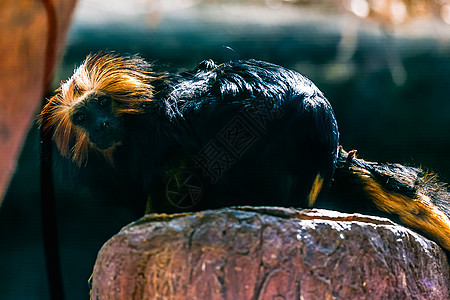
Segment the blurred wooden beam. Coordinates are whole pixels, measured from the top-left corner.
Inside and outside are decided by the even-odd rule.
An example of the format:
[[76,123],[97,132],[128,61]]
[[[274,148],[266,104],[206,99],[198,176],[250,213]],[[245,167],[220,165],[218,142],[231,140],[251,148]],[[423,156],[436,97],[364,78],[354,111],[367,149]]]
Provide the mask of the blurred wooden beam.
[[34,120],[44,94],[49,87],[55,67],[64,48],[67,33],[77,0],[44,0],[40,1],[18,0],[2,0],[0,7],[0,66],[0,127],[0,204],[5,194],[23,144],[26,133]]

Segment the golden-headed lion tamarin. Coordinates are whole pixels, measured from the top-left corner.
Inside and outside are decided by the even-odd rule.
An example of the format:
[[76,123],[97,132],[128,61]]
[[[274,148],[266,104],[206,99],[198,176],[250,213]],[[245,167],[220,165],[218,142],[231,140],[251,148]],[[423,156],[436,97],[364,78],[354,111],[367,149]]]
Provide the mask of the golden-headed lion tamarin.
[[[84,63],[74,73],[72,77],[60,86],[55,96],[51,98],[42,110],[41,119],[43,130],[54,130],[53,137],[62,155],[71,159],[79,166],[86,163],[91,150],[101,153],[112,164],[112,152],[116,145],[120,143],[121,137],[124,133],[121,115],[143,113],[146,102],[151,101],[153,93],[152,83],[156,78],[150,71],[147,63],[139,57],[125,58],[114,55],[104,55],[100,54],[88,56]],[[89,118],[91,114],[97,114],[97,119]],[[95,120],[97,124],[87,124]]]
[[[154,72],[151,64],[138,57],[123,57],[110,53],[99,53],[88,57],[69,80],[63,83],[41,112],[40,119],[42,129],[51,133],[61,155],[72,161],[80,173],[87,174],[98,190],[131,191],[137,202],[150,199],[150,210],[156,212],[171,212],[206,209],[237,205],[270,205],[304,207],[314,206],[372,213],[376,211],[398,217],[399,221],[428,235],[445,248],[450,251],[449,194],[446,187],[432,179],[421,170],[396,164],[381,164],[365,162],[338,148],[339,133],[334,113],[325,97],[311,81],[294,71],[269,63],[253,60],[230,61],[219,65],[210,60],[202,61],[195,70],[181,73]],[[118,192],[116,197],[124,197]]]

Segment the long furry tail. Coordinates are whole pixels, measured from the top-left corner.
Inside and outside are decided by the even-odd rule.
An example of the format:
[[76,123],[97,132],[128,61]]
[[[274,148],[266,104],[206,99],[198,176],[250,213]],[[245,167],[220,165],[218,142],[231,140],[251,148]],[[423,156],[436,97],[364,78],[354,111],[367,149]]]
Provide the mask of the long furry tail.
[[357,202],[366,201],[374,206],[386,215],[427,236],[450,252],[450,193],[446,184],[438,181],[436,175],[425,171],[419,168],[411,167],[395,163],[384,163],[370,162],[357,158],[355,150],[347,152],[340,146],[334,182],[330,192],[334,198],[338,197],[340,201],[348,201],[342,199],[354,198],[346,205],[352,206]]

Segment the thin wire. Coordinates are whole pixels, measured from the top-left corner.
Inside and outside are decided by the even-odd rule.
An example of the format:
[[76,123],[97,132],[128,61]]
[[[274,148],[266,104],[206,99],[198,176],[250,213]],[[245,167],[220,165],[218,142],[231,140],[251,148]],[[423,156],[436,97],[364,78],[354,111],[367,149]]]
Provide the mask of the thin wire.
[[[41,178],[41,210],[43,237],[49,292],[51,300],[64,300],[64,292],[59,247],[57,227],[57,218],[52,169],[52,148],[51,133],[44,131],[41,126],[40,138],[41,136],[41,168],[40,172]],[[50,86],[56,60],[57,42],[59,32],[56,12],[53,0],[42,0],[46,10],[48,28],[44,70],[43,87],[43,91],[48,91]],[[43,96],[42,103],[42,108],[45,104],[46,100]]]

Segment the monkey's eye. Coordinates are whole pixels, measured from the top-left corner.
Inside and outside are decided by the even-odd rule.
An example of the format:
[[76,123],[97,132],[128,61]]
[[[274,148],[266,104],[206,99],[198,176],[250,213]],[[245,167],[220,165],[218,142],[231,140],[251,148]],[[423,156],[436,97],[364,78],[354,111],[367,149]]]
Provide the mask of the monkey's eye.
[[107,107],[105,106],[109,105],[111,98],[107,96],[102,96],[97,99],[97,101],[99,106],[102,107]]
[[74,115],[74,122],[77,124],[79,124],[83,122],[87,119],[87,117],[86,113],[82,112],[80,112]]

